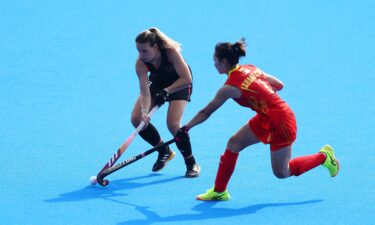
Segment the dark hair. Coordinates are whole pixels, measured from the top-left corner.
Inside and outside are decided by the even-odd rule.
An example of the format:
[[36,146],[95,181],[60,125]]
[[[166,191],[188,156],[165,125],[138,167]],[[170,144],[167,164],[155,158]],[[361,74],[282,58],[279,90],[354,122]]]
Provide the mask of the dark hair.
[[172,39],[159,30],[158,28],[153,27],[149,29],[144,31],[137,35],[136,39],[135,40],[136,42],[142,44],[149,43],[150,46],[154,46],[156,43],[160,50],[161,49],[175,49],[179,51],[181,50],[180,45],[181,44],[177,42]]
[[220,60],[224,59],[225,58],[231,66],[238,64],[240,56],[241,57],[246,56],[246,45],[245,38],[241,38],[240,40],[232,44],[233,43],[227,42],[222,42],[218,43],[215,47],[215,56]]

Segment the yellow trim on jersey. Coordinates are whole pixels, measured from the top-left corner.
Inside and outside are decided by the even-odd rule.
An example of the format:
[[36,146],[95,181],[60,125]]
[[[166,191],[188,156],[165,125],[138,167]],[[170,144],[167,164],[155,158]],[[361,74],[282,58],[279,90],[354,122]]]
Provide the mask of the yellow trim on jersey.
[[234,68],[230,69],[228,73],[228,79],[230,77],[231,73],[238,69],[240,66],[237,64]]

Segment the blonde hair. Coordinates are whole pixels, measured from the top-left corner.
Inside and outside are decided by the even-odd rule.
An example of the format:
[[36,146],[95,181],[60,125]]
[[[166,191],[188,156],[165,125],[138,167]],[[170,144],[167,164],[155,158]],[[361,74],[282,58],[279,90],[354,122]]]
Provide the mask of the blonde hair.
[[158,29],[159,28],[153,27],[149,29],[144,31],[137,35],[136,39],[135,40],[136,42],[141,44],[148,43],[151,45],[149,46],[154,46],[156,43],[159,48],[163,50],[168,49],[174,49],[178,51],[181,51],[181,44],[178,42],[169,37]]

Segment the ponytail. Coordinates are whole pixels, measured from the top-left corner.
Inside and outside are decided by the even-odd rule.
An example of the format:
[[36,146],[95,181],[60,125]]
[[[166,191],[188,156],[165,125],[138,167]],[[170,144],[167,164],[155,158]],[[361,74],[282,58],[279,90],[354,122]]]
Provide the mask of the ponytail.
[[241,38],[240,40],[232,44],[233,43],[227,42],[222,42],[218,43],[215,47],[215,56],[220,60],[224,59],[225,58],[231,66],[238,64],[240,58],[244,56],[246,56],[246,48],[247,44],[246,43],[245,38]]
[[241,39],[232,45],[232,48],[235,54],[236,54],[240,57],[246,56],[246,43],[245,38],[241,38]]

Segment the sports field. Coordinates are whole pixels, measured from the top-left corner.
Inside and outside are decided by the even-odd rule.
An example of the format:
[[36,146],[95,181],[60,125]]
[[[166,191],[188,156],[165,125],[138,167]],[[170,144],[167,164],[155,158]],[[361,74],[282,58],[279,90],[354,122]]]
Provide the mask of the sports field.
[[[222,0],[182,1],[96,1],[84,1],[0,0],[0,172],[0,224],[36,225],[127,224],[206,224],[289,224],[293,225],[340,224],[374,224],[375,200],[375,5],[374,1],[290,1],[226,1]],[[314,153],[327,143],[334,147],[341,166],[339,175],[332,179],[325,168],[320,167],[301,176],[280,180],[273,176],[268,147],[260,144],[247,148],[241,153],[234,173],[228,187],[232,200],[224,202],[203,202],[195,200],[196,195],[204,192],[213,185],[220,157],[230,136],[253,116],[254,112],[229,101],[206,122],[192,129],[190,133],[194,153],[201,168],[201,176],[196,179],[184,179],[185,167],[183,159],[174,144],[170,147],[177,152],[176,157],[160,172],[152,174],[151,169],[158,154],[153,154],[109,176],[111,182],[107,187],[91,186],[87,179],[99,171],[134,129],[130,122],[131,109],[140,91],[134,65],[137,54],[134,39],[142,31],[151,27],[157,27],[171,37],[182,43],[183,55],[193,71],[194,91],[183,117],[184,124],[213,97],[217,89],[225,82],[226,76],[218,75],[213,63],[214,44],[221,41],[235,42],[244,36],[248,43],[248,55],[239,63],[251,63],[282,80],[286,86],[279,94],[293,109],[297,118],[298,136],[293,148],[293,157]],[[172,138],[166,126],[166,105],[153,115],[152,120],[165,141]],[[120,159],[124,160],[151,148],[138,135]]]

